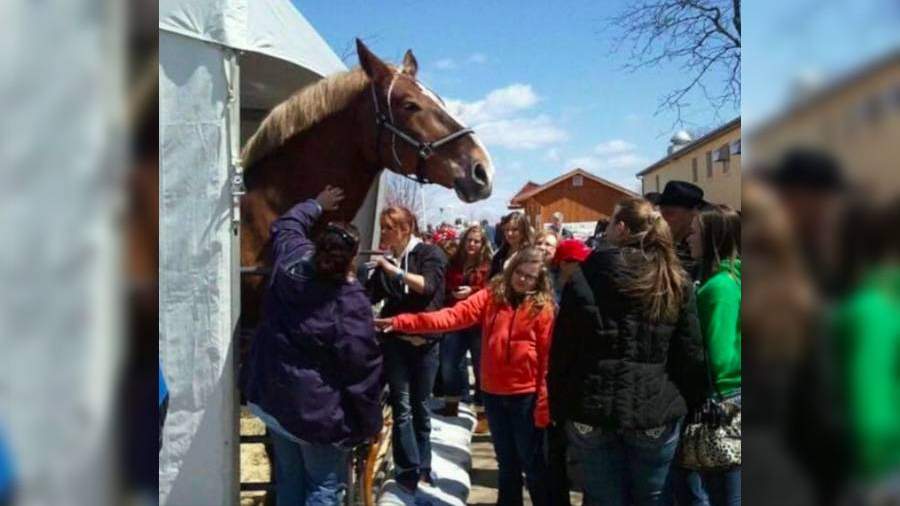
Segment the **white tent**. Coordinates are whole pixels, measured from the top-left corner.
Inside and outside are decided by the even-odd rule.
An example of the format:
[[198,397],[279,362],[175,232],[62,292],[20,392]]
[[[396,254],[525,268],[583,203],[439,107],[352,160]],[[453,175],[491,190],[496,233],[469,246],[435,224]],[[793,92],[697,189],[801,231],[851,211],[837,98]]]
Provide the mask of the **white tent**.
[[[235,387],[235,330],[239,309],[239,248],[233,179],[241,174],[238,157],[241,143],[271,107],[299,88],[346,67],[288,0],[159,0],[160,165],[159,354],[171,395],[163,449],[159,459],[159,500],[164,505],[228,505],[237,503],[239,482],[237,463],[237,399]],[[378,191],[375,184],[355,222],[371,237]]]

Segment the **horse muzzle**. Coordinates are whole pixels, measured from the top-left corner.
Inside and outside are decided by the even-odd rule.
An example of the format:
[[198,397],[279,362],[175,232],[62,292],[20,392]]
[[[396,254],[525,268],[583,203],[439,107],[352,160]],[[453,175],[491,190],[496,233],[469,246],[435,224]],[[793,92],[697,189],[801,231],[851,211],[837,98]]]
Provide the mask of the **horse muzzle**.
[[466,171],[465,176],[454,179],[454,189],[461,200],[467,203],[475,202],[486,199],[492,194],[493,170],[490,166],[482,162],[474,162]]

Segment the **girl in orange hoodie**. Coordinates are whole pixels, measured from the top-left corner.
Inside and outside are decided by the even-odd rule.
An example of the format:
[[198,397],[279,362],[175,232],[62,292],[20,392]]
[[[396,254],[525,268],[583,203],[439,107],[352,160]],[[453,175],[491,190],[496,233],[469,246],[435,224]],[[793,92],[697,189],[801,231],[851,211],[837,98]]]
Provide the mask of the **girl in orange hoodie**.
[[456,331],[481,323],[482,330],[481,384],[486,412],[499,466],[499,505],[522,505],[522,472],[534,506],[548,505],[546,470],[542,450],[543,431],[549,424],[546,375],[555,308],[552,286],[545,265],[543,252],[530,246],[515,255],[500,276],[495,277],[488,286],[453,306],[434,312],[398,315],[391,318],[375,319],[376,326],[387,331],[429,334]]

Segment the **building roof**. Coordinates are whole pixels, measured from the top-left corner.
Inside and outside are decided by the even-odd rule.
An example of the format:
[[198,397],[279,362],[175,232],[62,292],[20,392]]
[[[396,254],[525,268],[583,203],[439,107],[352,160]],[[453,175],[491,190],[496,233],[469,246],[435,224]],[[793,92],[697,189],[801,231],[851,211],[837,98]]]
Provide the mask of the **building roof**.
[[580,175],[601,184],[612,188],[628,195],[638,196],[636,193],[624,187],[592,174],[581,168],[577,168],[556,178],[542,185],[527,189],[527,184],[510,202],[510,208],[520,207],[524,201],[564,181],[576,175]]
[[521,203],[517,201],[521,198],[522,194],[523,195],[535,188],[539,187],[540,185],[530,180],[511,198],[509,208],[521,208]]
[[690,152],[701,145],[718,136],[740,127],[741,121],[740,115],[732,120],[722,125],[675,151],[651,165],[636,174],[637,177],[641,177]]
[[900,49],[894,49],[886,54],[844,74],[831,82],[826,84],[803,99],[794,101],[787,108],[770,119],[764,121],[750,132],[751,137],[757,138],[765,133],[776,129],[796,114],[802,113],[836,96],[869,77],[887,68],[900,64]]

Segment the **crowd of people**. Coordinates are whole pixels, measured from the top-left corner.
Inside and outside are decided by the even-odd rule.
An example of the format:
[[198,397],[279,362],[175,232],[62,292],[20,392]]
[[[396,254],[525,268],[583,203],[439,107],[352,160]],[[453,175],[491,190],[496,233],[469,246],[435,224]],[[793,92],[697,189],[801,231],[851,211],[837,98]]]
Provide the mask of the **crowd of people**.
[[[506,215],[496,228],[497,244],[484,224],[474,223],[460,230],[447,226],[422,234],[413,213],[402,207],[388,207],[379,215],[383,254],[358,267],[359,234],[351,224],[319,222],[323,212],[339,208],[344,193],[328,186],[317,198],[296,205],[273,224],[274,270],[268,281],[263,321],[242,371],[241,385],[250,409],[267,424],[274,442],[278,504],[336,504],[346,481],[346,461],[349,450],[377,435],[382,427],[381,395],[386,382],[393,419],[392,438],[396,481],[417,505],[428,501],[417,489],[433,485],[430,399],[439,377],[444,416],[457,416],[461,402],[473,405],[477,416],[476,432],[490,432],[499,468],[498,505],[523,504],[523,483],[534,505],[569,504],[568,462],[577,461],[585,504],[740,504],[740,465],[702,471],[679,467],[679,439],[688,416],[714,398],[741,407],[741,278],[740,218],[736,210],[704,202],[700,189],[686,182],[671,182],[656,200],[625,198],[588,242],[572,238],[559,219],[546,229],[536,230],[519,211]],[[470,386],[467,355],[471,357],[475,380]]]

